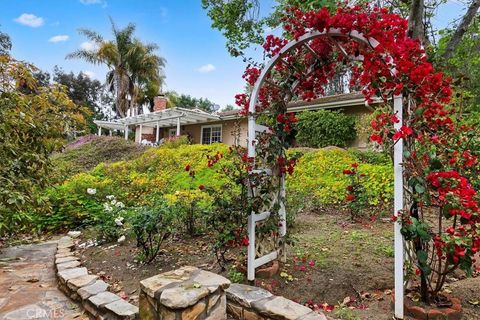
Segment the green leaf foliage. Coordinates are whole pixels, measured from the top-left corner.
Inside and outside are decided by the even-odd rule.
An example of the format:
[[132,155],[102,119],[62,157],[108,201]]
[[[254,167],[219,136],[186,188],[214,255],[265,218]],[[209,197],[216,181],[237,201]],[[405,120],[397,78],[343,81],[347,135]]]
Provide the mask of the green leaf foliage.
[[348,178],[342,174],[343,170],[350,167],[352,163],[357,162],[361,165],[361,169],[365,176],[362,180],[362,185],[364,186],[368,203],[372,205],[376,205],[390,202],[393,198],[393,168],[391,163],[378,164],[364,163],[354,153],[340,149],[323,149],[311,152],[307,152],[299,159],[292,177],[287,177],[287,194],[293,193],[300,197],[304,197],[305,201],[311,201],[315,204],[329,204],[342,203],[347,193],[346,188],[349,183]]
[[297,133],[296,138],[297,144],[304,147],[323,148],[321,147],[331,146],[346,147],[350,142],[354,140],[356,136],[355,125],[355,119],[351,116],[335,111],[320,110],[318,111],[308,111],[297,114],[298,122],[296,127]]
[[[233,188],[225,191],[225,186],[230,184],[219,168],[233,170],[233,159],[226,144],[214,144],[210,145],[182,145],[170,148],[164,147],[146,149],[142,154],[131,159],[112,163],[101,163],[90,171],[78,173],[55,187],[50,188],[47,193],[54,209],[52,214],[42,215],[44,224],[50,229],[80,226],[90,223],[92,217],[102,210],[95,198],[86,193],[87,188],[96,188],[98,199],[104,199],[108,194],[113,194],[128,207],[153,207],[160,199],[164,199],[177,211],[177,219],[183,221],[194,204],[196,214],[202,215],[213,206],[224,207],[226,216],[230,210],[236,210],[229,201],[237,198],[240,191]],[[393,194],[393,176],[391,163],[376,160],[371,163],[361,161],[359,153],[337,149],[326,149],[310,152],[292,148],[289,152],[298,154],[299,159],[293,176],[287,176],[287,206],[292,220],[296,211],[310,203],[318,204],[341,203],[345,198],[348,179],[341,173],[354,162],[358,162],[366,176],[362,179],[368,203],[374,205],[391,201]],[[215,155],[218,151],[224,155],[219,162],[211,167],[207,166],[207,155]],[[196,171],[194,180],[185,169],[185,165],[190,165],[190,170]],[[65,157],[56,159],[57,163],[71,160]],[[198,186],[204,186],[208,192],[200,190]],[[91,147],[100,148],[100,143]],[[209,213],[213,216],[220,213],[220,209],[215,214]],[[224,199],[216,195],[223,195]],[[372,159],[376,156],[370,155]]]
[[49,184],[49,175],[52,169],[49,157],[51,153],[59,149],[65,142],[67,137],[75,127],[80,129],[85,123],[82,113],[82,108],[77,107],[68,97],[64,90],[59,85],[49,86],[40,86],[33,74],[39,70],[33,66],[17,61],[6,55],[0,55],[0,157],[1,161],[0,168],[0,236],[21,231],[29,222],[26,212],[37,209],[42,210],[48,209],[43,197],[36,192]]

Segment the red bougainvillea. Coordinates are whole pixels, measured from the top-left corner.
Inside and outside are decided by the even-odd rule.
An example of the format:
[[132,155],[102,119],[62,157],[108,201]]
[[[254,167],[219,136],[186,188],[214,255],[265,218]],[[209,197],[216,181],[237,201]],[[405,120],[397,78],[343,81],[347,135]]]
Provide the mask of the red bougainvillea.
[[[449,79],[440,72],[435,71],[420,43],[407,36],[408,24],[406,20],[384,8],[356,6],[352,7],[340,7],[333,13],[326,9],[304,12],[294,7],[289,8],[283,18],[284,37],[268,36],[263,46],[267,58],[282,54],[275,65],[267,72],[262,83],[257,83],[265,65],[250,66],[243,75],[249,86],[259,85],[254,113],[249,113],[250,94],[238,94],[235,102],[242,108],[245,115],[251,114],[270,129],[258,135],[256,143],[257,155],[256,165],[269,166],[280,176],[293,173],[295,162],[287,158],[285,151],[293,142],[292,129],[296,119],[287,109],[288,103],[297,100],[309,100],[325,95],[330,80],[341,70],[349,69],[349,90],[362,92],[368,104],[377,96],[390,104],[395,95],[403,95],[404,106],[403,121],[399,130],[394,130],[394,124],[399,123],[400,115],[390,112],[378,115],[371,123],[373,131],[371,141],[381,145],[388,151],[401,138],[404,143],[404,178],[408,185],[407,206],[398,222],[403,224],[402,232],[406,240],[413,243],[415,254],[412,258],[412,265],[419,269],[422,282],[422,298],[428,302],[428,296],[436,295],[443,285],[446,274],[459,267],[468,272],[472,270],[475,262],[473,256],[480,248],[480,239],[477,231],[480,226],[478,201],[479,197],[470,180],[472,176],[479,174],[478,151],[469,149],[467,128],[457,125],[455,115],[457,111],[449,102],[452,92]],[[315,37],[286,51],[282,51],[292,38],[297,40],[309,32],[321,32],[335,31],[336,35]],[[433,208],[437,208],[438,223],[432,226],[428,225],[425,218]],[[360,33],[367,41],[354,41],[350,35]],[[244,162],[248,164],[249,171],[253,168],[253,160],[245,156]],[[442,219],[450,221],[448,226]]]

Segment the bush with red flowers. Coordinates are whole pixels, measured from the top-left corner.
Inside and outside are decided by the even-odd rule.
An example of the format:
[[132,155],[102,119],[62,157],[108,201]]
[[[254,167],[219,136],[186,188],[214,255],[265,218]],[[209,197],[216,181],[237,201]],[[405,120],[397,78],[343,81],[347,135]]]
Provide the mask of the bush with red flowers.
[[[434,302],[444,283],[446,275],[459,268],[470,274],[475,263],[474,255],[480,248],[479,196],[471,180],[480,174],[478,160],[480,150],[473,148],[471,129],[456,122],[458,109],[449,103],[451,94],[450,79],[435,71],[420,43],[407,36],[408,24],[406,20],[384,8],[365,6],[339,7],[333,16],[327,9],[305,12],[293,7],[289,8],[283,18],[285,32],[283,37],[270,36],[264,45],[266,57],[274,57],[289,43],[286,39],[298,39],[311,31],[324,32],[333,28],[346,36],[316,37],[304,44],[294,46],[280,56],[277,62],[266,74],[260,86],[254,112],[250,114],[270,129],[256,137],[256,159],[245,157],[245,168],[250,171],[256,168],[272,168],[274,179],[250,175],[250,185],[267,192],[258,192],[252,203],[252,211],[259,213],[272,202],[271,191],[277,189],[282,178],[293,171],[295,162],[287,158],[285,151],[291,143],[290,131],[297,118],[286,110],[291,100],[310,100],[325,94],[325,88],[339,69],[348,67],[351,75],[350,89],[363,92],[368,104],[376,96],[390,103],[394,95],[402,94],[404,103],[403,115],[394,114],[392,109],[378,115],[371,123],[373,130],[371,140],[382,145],[385,150],[392,150],[393,145],[403,138],[405,149],[403,163],[407,205],[401,213],[402,232],[410,249],[411,280],[419,279],[422,301],[426,303]],[[255,85],[264,70],[264,65],[256,65],[248,68],[244,76],[249,85]],[[236,96],[236,102],[248,115],[251,96],[244,94]],[[355,31],[361,33],[368,41],[355,41],[350,38]],[[399,131],[393,128],[403,118]],[[420,272],[418,276],[412,271],[418,268]],[[438,221],[429,225],[429,216],[431,221]]]
[[365,174],[359,172],[358,165],[357,163],[352,163],[349,169],[344,169],[343,174],[347,176],[350,182],[346,188],[347,194],[345,200],[350,211],[351,216],[351,220],[354,221],[360,218],[364,212],[368,205],[368,199],[365,188],[362,182],[363,178],[365,178]]

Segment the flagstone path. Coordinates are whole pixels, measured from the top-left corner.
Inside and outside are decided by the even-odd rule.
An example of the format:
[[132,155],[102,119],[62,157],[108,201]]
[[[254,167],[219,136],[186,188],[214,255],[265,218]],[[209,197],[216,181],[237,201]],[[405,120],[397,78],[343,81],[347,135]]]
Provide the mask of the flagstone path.
[[0,256],[0,320],[27,320],[32,319],[41,320],[45,319],[68,320],[72,319],[81,320],[88,319],[80,307],[64,295],[57,287],[57,282],[54,267],[54,257],[56,250],[56,241],[19,246],[2,249]]

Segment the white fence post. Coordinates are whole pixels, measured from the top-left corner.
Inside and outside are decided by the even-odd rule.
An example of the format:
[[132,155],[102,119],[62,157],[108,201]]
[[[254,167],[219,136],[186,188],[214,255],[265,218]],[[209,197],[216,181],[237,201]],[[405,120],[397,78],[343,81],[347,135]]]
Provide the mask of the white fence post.
[[[399,218],[394,224],[394,265],[395,317],[399,319],[404,319],[404,247],[403,237],[401,233],[401,222]],[[399,139],[394,146],[394,215],[398,216],[399,212],[404,209],[403,173],[403,139]],[[401,95],[399,95],[394,97],[394,113],[397,117],[399,121],[394,124],[394,129],[399,130],[403,123],[403,100]]]

